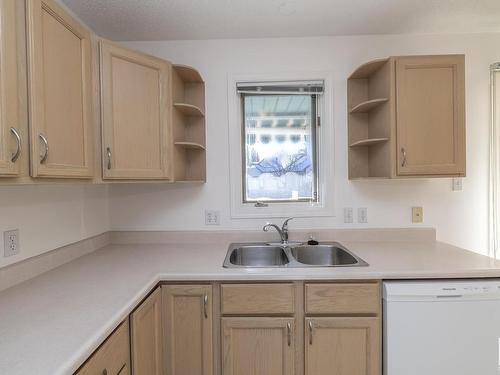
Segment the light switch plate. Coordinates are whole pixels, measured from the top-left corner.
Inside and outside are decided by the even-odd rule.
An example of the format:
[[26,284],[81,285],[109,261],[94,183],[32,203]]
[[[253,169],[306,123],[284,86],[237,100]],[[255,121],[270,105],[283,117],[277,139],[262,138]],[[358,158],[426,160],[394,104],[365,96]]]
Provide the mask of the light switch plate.
[[423,207],[412,207],[412,223],[422,223],[423,221]]
[[19,229],[14,229],[16,230],[5,231],[4,234],[4,257],[9,257],[17,254],[20,252],[19,241]]

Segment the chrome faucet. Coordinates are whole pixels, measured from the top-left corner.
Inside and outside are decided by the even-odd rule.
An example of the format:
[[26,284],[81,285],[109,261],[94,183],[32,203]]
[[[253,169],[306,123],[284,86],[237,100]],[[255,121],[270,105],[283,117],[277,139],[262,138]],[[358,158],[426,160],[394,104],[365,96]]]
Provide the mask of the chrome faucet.
[[279,233],[282,245],[287,245],[288,243],[289,235],[288,226],[288,222],[293,219],[292,217],[285,220],[281,228],[277,225],[272,223],[267,223],[263,228],[263,232],[268,232],[270,228],[274,228]]

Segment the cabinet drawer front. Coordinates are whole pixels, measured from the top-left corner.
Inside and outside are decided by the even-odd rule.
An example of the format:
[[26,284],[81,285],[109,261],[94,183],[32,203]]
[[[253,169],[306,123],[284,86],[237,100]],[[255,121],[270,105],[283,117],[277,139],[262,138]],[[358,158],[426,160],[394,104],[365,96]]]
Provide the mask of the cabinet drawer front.
[[295,310],[294,305],[294,286],[291,282],[286,284],[227,284],[221,286],[222,306],[222,314],[293,314]]
[[337,284],[306,284],[305,289],[305,293],[306,313],[311,314],[378,314],[380,309],[380,285],[377,283],[341,283]]
[[75,375],[93,375],[106,373],[109,374],[130,375],[130,355],[129,326],[128,320],[124,321],[116,331],[109,336],[102,346],[98,349],[94,353],[81,369]]

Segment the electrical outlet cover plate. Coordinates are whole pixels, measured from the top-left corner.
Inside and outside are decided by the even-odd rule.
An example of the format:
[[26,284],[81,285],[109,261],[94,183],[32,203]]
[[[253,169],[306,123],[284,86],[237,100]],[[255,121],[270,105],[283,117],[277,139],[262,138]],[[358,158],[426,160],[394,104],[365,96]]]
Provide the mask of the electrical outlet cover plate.
[[452,181],[452,191],[462,191],[463,189],[463,187],[462,178],[458,178],[460,177],[456,178],[453,178]]
[[220,211],[214,210],[205,210],[205,224],[208,225],[220,225]]
[[422,223],[423,221],[423,207],[412,207],[412,222],[415,223]]
[[351,207],[348,207],[344,208],[344,223],[353,223],[353,208]]
[[359,207],[361,208],[358,208],[358,213],[357,217],[358,219],[358,223],[367,223],[368,221],[367,212],[367,208],[363,207]]
[[20,252],[19,243],[19,231],[20,230],[16,229],[15,230],[5,231],[4,234],[4,257],[9,257],[17,254]]

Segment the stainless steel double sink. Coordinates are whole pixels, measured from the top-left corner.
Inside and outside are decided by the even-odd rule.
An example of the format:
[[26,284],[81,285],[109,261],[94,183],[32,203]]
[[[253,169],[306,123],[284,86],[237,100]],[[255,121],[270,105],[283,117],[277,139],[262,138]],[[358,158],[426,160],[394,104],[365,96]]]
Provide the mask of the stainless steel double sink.
[[226,268],[245,268],[268,267],[286,267],[290,268],[307,267],[342,267],[369,266],[366,262],[340,244],[335,242],[324,242],[317,245],[297,244],[281,245],[258,243],[235,243],[230,245],[223,266]]

